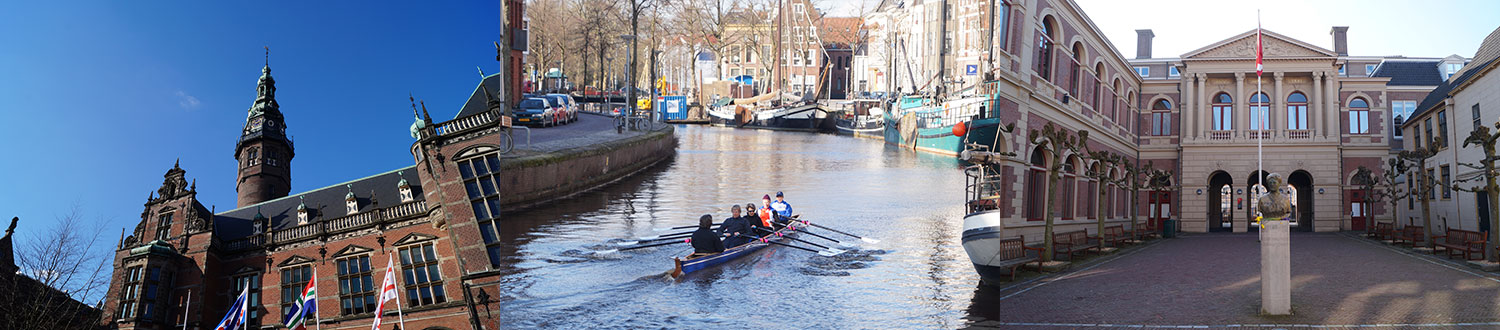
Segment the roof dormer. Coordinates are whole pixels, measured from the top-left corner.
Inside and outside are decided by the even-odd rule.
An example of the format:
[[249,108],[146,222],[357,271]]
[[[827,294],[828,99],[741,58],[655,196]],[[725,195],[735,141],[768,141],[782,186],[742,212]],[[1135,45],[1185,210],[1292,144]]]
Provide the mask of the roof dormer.
[[414,201],[413,193],[410,185],[407,179],[404,178],[404,171],[398,171],[398,176],[403,178],[397,184],[398,190],[402,203],[405,203]]
[[349,189],[346,195],[346,212],[348,215],[352,215],[358,212],[359,207],[357,198],[356,197],[352,190],[352,184],[345,187]]

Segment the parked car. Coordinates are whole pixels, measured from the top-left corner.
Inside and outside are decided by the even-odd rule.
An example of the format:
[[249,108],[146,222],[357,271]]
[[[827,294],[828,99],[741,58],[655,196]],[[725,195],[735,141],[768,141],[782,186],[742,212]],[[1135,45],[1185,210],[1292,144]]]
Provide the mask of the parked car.
[[558,118],[553,107],[546,98],[531,97],[522,100],[519,105],[519,111],[516,112],[516,122],[525,125],[532,125],[544,127],[551,126],[555,126],[557,123],[556,119]]
[[578,114],[581,109],[572,96],[565,94],[548,94],[547,97],[555,103],[561,103],[567,112],[567,122],[574,122],[578,120]]

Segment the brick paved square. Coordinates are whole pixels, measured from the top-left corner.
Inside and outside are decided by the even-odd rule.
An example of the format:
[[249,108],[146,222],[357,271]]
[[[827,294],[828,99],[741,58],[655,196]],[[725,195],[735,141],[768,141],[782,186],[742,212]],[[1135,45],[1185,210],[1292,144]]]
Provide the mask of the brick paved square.
[[1340,234],[1293,233],[1292,240],[1293,316],[1259,316],[1260,295],[1259,250],[1256,233],[1243,234],[1201,234],[1166,240],[1102,257],[1101,261],[1078,264],[1069,271],[1003,287],[990,294],[979,295],[974,312],[984,319],[970,324],[977,327],[1081,327],[1103,325],[1246,327],[1316,325],[1374,325],[1378,324],[1459,326],[1468,325],[1500,327],[1500,278],[1447,261],[1388,247],[1371,240]]

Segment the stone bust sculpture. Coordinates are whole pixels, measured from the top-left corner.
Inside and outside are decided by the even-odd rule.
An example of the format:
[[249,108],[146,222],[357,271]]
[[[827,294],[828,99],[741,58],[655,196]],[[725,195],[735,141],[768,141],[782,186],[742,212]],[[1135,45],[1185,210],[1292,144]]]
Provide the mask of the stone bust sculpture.
[[1265,188],[1270,192],[1264,196],[1258,198],[1259,210],[1263,217],[1262,221],[1275,220],[1284,220],[1290,213],[1291,207],[1289,198],[1283,194],[1281,188],[1284,184],[1279,173],[1273,173],[1267,176]]

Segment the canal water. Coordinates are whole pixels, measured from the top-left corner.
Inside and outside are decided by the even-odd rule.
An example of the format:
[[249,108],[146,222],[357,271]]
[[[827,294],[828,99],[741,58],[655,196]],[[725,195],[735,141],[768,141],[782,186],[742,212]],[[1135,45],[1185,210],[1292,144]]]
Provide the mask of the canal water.
[[[960,244],[964,179],[958,162],[950,157],[904,151],[875,140],[830,135],[680,125],[678,155],[635,176],[540,207],[505,213],[501,232],[505,245],[501,268],[506,272],[499,286],[500,311],[504,328],[677,328],[688,329],[791,328],[822,329],[951,329],[985,318],[984,300],[994,300],[988,288],[982,288]],[[781,191],[802,219],[881,241],[872,245],[821,229],[812,231],[844,242],[837,246],[850,252],[832,258],[775,245],[733,262],[673,280],[665,276],[672,267],[671,258],[690,252],[686,244],[609,253],[595,253],[618,247],[617,242],[664,233],[653,228],[695,225],[700,214],[712,214],[717,222],[728,216],[730,204],[760,203],[760,196]],[[821,240],[802,234],[802,238],[821,244]]]

